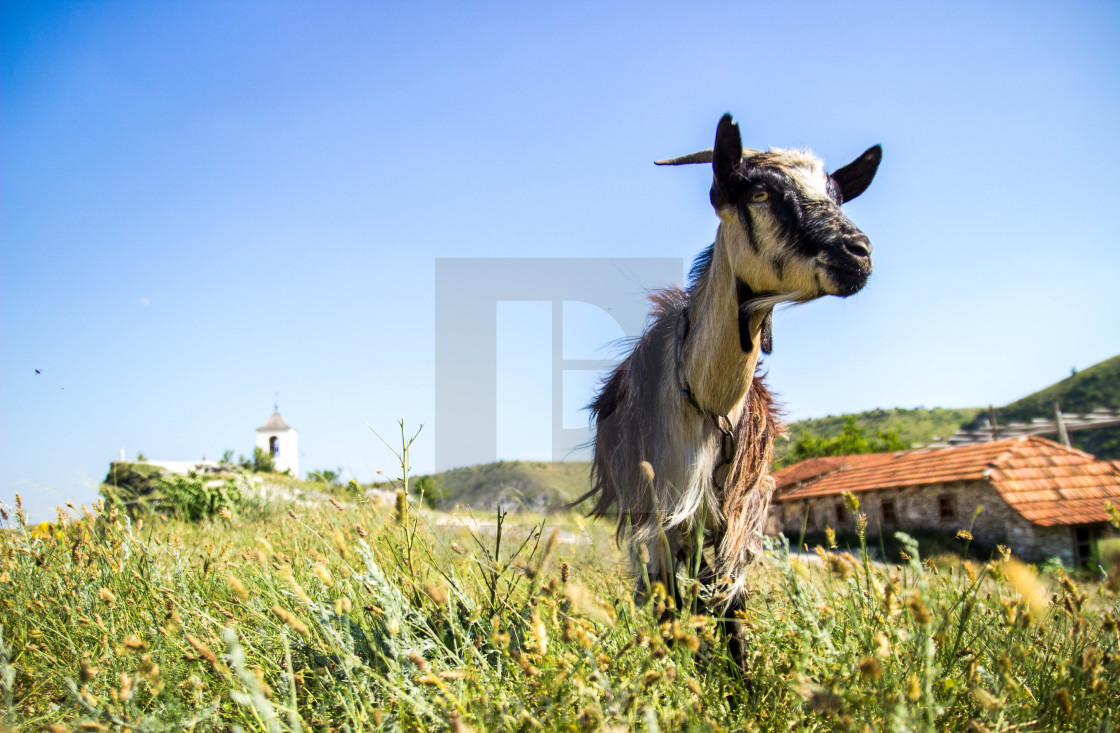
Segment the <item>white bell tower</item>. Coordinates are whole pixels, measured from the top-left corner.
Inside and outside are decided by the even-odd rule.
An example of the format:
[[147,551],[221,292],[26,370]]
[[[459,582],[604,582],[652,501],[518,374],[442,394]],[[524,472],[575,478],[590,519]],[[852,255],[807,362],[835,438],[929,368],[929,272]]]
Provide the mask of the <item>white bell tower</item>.
[[296,430],[287,424],[276,408],[276,410],[256,432],[256,445],[272,457],[277,471],[282,472],[290,469],[293,476],[298,478],[299,474],[298,463],[298,439]]

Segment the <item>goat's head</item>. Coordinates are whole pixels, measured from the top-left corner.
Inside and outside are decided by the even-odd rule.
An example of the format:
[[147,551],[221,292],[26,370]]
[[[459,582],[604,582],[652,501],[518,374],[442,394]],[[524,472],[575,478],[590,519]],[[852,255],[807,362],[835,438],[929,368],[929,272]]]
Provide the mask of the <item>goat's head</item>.
[[715,256],[727,256],[737,278],[754,293],[771,297],[775,301],[806,301],[832,294],[846,298],[863,288],[872,270],[870,241],[845,215],[840,205],[855,198],[867,188],[876,173],[882,154],[879,145],[870,148],[853,162],[828,175],[819,159],[803,151],[775,150],[760,152],[743,148],[738,127],[729,114],[719,120],[714,149],[662,162],[658,164],[712,163],[714,175],[710,198],[721,220],[721,235],[717,240]]

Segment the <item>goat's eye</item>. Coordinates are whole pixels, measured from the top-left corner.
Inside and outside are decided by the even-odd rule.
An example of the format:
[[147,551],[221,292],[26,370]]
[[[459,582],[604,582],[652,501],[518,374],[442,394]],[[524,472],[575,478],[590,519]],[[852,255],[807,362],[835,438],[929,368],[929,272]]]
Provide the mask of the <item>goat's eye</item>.
[[769,194],[767,190],[763,188],[759,188],[754,191],[751,196],[752,202],[763,202],[767,200],[769,196]]

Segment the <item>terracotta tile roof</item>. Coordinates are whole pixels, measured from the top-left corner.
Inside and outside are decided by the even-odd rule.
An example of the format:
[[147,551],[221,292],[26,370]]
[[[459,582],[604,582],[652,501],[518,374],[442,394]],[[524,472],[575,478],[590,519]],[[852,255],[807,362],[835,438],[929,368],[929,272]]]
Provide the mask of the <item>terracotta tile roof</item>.
[[1099,461],[1091,455],[1036,436],[951,448],[867,455],[810,459],[778,471],[773,476],[777,485],[776,501],[891,488],[910,487],[957,481],[987,480],[1013,508],[1031,522],[1041,526],[1064,525],[1107,521],[1106,499],[1120,507],[1120,461]]
[[842,456],[827,456],[810,458],[784,468],[771,475],[779,491],[789,486],[818,478],[839,468],[867,465],[884,462],[893,458],[895,454],[891,453]]

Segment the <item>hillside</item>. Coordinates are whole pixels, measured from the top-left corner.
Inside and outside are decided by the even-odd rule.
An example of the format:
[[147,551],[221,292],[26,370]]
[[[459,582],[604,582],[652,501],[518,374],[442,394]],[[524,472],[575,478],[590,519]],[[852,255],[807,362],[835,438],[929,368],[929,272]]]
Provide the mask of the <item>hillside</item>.
[[502,461],[495,463],[457,468],[438,474],[418,477],[417,488],[423,488],[430,504],[441,510],[450,510],[457,506],[470,507],[476,510],[490,510],[500,506],[512,510],[549,512],[566,509],[568,504],[587,491],[589,484],[589,462],[565,462]]
[[[1001,424],[1013,422],[1025,422],[1037,417],[1052,417],[1054,402],[1059,403],[1064,414],[1082,414],[1097,408],[1120,409],[1120,354],[1074,374],[1069,377],[996,410],[997,421]],[[1075,447],[1085,450],[1101,458],[1120,459],[1120,427],[1115,427],[1071,433],[1070,438]],[[983,422],[985,416],[978,414],[967,424],[970,429],[977,429]]]
[[[961,425],[972,420],[981,412],[981,408],[911,408],[894,408],[890,409],[877,409],[855,414],[856,422],[863,431],[871,435],[881,431],[897,430],[900,438],[913,445],[921,445],[950,435],[957,431]],[[794,445],[801,433],[808,433],[816,437],[833,437],[840,433],[845,416],[841,415],[797,421],[788,425],[789,440],[779,439],[775,445],[775,463],[782,466],[789,460]]]

